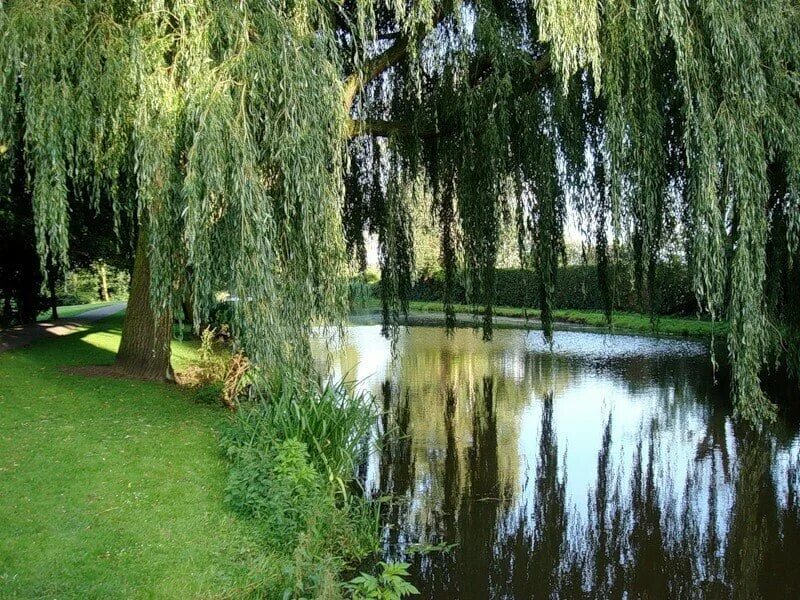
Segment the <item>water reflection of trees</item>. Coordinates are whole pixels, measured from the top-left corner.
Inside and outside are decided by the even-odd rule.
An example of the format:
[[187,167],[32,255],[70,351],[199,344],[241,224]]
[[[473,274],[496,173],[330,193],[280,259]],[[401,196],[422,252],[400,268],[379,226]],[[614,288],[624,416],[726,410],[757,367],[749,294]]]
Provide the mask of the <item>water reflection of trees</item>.
[[[713,598],[799,597],[800,579],[797,558],[800,547],[800,505],[798,501],[798,464],[776,469],[774,439],[736,431],[733,453],[719,461],[721,442],[712,442],[709,449],[699,453],[680,494],[658,472],[662,461],[656,424],[644,431],[634,449],[633,467],[623,479],[611,451],[614,429],[612,415],[607,419],[596,463],[597,472],[584,522],[567,502],[566,478],[555,431],[552,394],[543,396],[537,464],[525,493],[509,489],[509,480],[502,475],[495,385],[486,377],[475,395],[467,450],[458,443],[456,390],[448,386],[442,405],[445,441],[438,447],[444,455],[428,456],[428,462],[439,466],[422,479],[413,475],[420,459],[411,452],[413,441],[408,434],[410,411],[408,397],[387,401],[399,435],[386,446],[381,463],[381,487],[406,501],[394,504],[387,518],[386,551],[391,556],[403,556],[413,541],[458,543],[451,552],[426,554],[415,559],[419,585],[428,598],[549,598],[553,597],[630,598],[700,597]],[[724,499],[718,494],[726,479],[716,469],[729,469],[731,484]],[[712,439],[724,434],[724,428],[709,432]]]
[[[414,543],[457,542],[453,551],[413,556],[416,580],[427,598],[523,598],[800,597],[800,515],[797,465],[789,469],[784,449],[797,435],[797,424],[786,420],[769,436],[751,437],[733,427],[723,385],[715,386],[707,357],[643,344],[653,352],[639,354],[635,341],[624,351],[603,356],[603,343],[580,336],[557,352],[539,351],[522,332],[499,332],[491,345],[461,329],[450,339],[442,329],[415,328],[402,335],[395,362],[379,337],[361,331],[357,342],[338,355],[336,372],[357,378],[378,373],[367,385],[383,403],[382,427],[392,435],[370,467],[370,488],[394,496],[385,516],[384,548],[388,557],[404,558]],[[586,497],[573,460],[571,481],[566,456],[578,456],[565,443],[586,432],[597,436],[587,448],[592,473],[579,473],[592,482]],[[596,427],[568,429],[580,416],[567,411],[590,409]],[[647,423],[636,436],[639,419]],[[605,399],[609,410],[597,411]]]

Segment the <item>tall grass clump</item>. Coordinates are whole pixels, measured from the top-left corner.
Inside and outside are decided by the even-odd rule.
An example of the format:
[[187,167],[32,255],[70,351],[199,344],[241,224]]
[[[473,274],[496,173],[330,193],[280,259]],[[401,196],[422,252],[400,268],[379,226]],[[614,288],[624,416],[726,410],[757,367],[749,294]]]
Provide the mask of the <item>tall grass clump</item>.
[[343,382],[322,384],[286,371],[268,376],[257,374],[251,375],[251,384],[230,425],[222,434],[222,447],[231,465],[225,498],[236,512],[254,520],[262,531],[266,551],[285,556],[287,548],[293,549],[291,559],[283,566],[281,579],[265,583],[267,596],[328,598],[339,596],[343,588],[337,583],[339,572],[378,548],[379,523],[377,506],[359,492],[355,479],[356,467],[365,458],[377,415],[370,397],[350,392]]

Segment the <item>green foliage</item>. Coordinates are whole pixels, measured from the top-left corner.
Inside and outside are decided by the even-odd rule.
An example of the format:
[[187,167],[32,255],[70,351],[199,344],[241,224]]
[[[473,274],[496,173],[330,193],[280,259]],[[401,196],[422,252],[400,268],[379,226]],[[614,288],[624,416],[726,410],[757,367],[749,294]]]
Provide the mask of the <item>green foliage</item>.
[[[556,309],[553,313],[554,322],[583,325],[599,328],[611,328],[615,331],[647,334],[660,333],[669,335],[708,338],[728,333],[727,323],[688,317],[661,316],[654,320],[651,315],[617,311],[613,313],[611,323],[603,310]],[[498,317],[507,317],[516,321],[508,323],[503,323],[497,326],[515,328],[526,328],[525,319],[540,320],[540,311],[525,307],[496,306],[494,314]],[[456,323],[461,326],[474,327],[475,323],[471,305],[455,304],[452,307],[457,314]],[[414,301],[409,303],[412,310],[427,313],[444,313],[445,308],[442,302],[428,302]]]
[[[491,317],[499,289],[496,267],[500,233],[507,222],[515,222],[523,266],[534,274],[536,288],[525,304],[539,309],[546,337],[559,300],[558,263],[564,252],[563,231],[568,198],[587,247],[595,252],[601,301],[608,321],[620,297],[635,289],[637,310],[663,312],[665,298],[658,296],[664,254],[677,252],[687,258],[693,291],[703,312],[730,322],[728,341],[737,414],[754,425],[772,417],[773,409],[759,388],[767,357],[793,364],[798,339],[793,308],[769,310],[766,293],[770,285],[786,294],[794,280],[792,259],[769,260],[778,244],[794,258],[798,257],[800,120],[798,70],[800,63],[800,6],[790,0],[663,0],[648,3],[629,0],[537,0],[526,4],[466,2],[461,10],[471,18],[444,20],[427,50],[423,90],[412,64],[404,64],[366,90],[356,112],[359,118],[389,121],[391,127],[369,126],[393,139],[389,145],[378,139],[351,143],[353,194],[346,204],[369,208],[345,213],[366,227],[383,238],[386,256],[403,257],[402,247],[412,224],[401,218],[407,234],[384,235],[379,225],[390,215],[409,210],[389,202],[391,190],[419,179],[419,169],[425,169],[425,184],[409,202],[419,205],[429,193],[440,236],[447,323],[454,324],[453,303],[458,297],[457,265],[464,267],[464,301],[482,307],[485,336],[491,336]],[[630,260],[633,281],[620,288],[615,267]],[[411,262],[382,264],[395,274],[409,272]],[[768,223],[774,214],[787,221],[785,231]],[[405,308],[404,301],[388,298],[384,305]],[[389,290],[402,294],[403,286],[392,285]],[[389,318],[403,311],[384,310]]]
[[344,585],[345,589],[349,591],[353,600],[396,600],[413,595],[419,594],[419,590],[406,580],[409,575],[408,569],[410,565],[406,563],[391,563],[379,562],[381,572],[376,576],[361,572],[362,573]]
[[[692,261],[695,290],[704,307],[714,315],[726,311],[731,324],[728,340],[737,413],[752,424],[770,418],[773,409],[759,388],[759,377],[768,347],[776,341],[776,331],[768,322],[765,310],[767,220],[770,196],[777,191],[774,181],[771,185],[766,174],[773,164],[796,165],[797,143],[797,89],[789,72],[798,65],[797,32],[800,17],[797,4],[778,1],[755,2],[663,2],[651,8],[635,7],[625,0],[609,4],[608,32],[618,37],[603,73],[613,73],[617,93],[609,94],[619,112],[610,131],[617,140],[643,141],[649,147],[670,125],[670,113],[663,110],[663,99],[671,95],[640,83],[648,84],[635,62],[643,57],[665,73],[665,89],[672,87],[681,94],[672,98],[678,120],[671,135],[682,148],[687,196],[688,251]],[[630,152],[636,152],[636,169],[645,176],[643,190],[652,189],[652,182],[663,181],[664,162],[656,155],[641,161],[642,154],[631,143]],[[653,131],[649,137],[631,136],[631,118]],[[792,206],[798,189],[788,191],[777,203],[782,207]],[[633,169],[619,168],[614,170],[618,188]],[[627,149],[620,142],[612,152],[622,164]],[[659,47],[666,51],[670,61],[658,60]],[[658,224],[659,205],[650,221]],[[652,257],[658,245],[646,252]],[[795,210],[789,220],[797,219]]]
[[333,496],[329,494],[323,477],[310,463],[305,444],[296,440],[288,439],[265,448],[249,447],[236,453],[228,484],[226,499],[239,512],[259,520],[276,540],[296,542],[299,534],[307,530],[310,524],[309,520],[323,515],[336,516]]
[[209,311],[208,316],[208,322],[209,326],[217,330],[224,328],[230,328],[230,325],[234,317],[234,307],[232,301],[225,300],[217,302]]
[[[246,299],[235,307],[233,327],[252,359],[270,362],[295,362],[306,355],[308,334],[315,320],[336,321],[346,314],[346,269],[339,211],[342,154],[346,115],[341,97],[341,59],[336,50],[332,21],[322,4],[312,0],[289,4],[255,1],[231,4],[203,1],[109,3],[96,0],[65,1],[13,0],[0,5],[0,137],[6,162],[23,155],[32,187],[37,243],[42,263],[67,264],[70,202],[79,202],[70,190],[88,188],[91,203],[117,215],[127,212],[138,215],[151,230],[152,300],[157,307],[177,307],[189,263],[193,275],[189,280],[197,322],[204,322],[219,288]],[[119,193],[121,180],[134,180],[135,194]]]
[[349,561],[361,558],[376,549],[378,540],[378,505],[365,500],[361,495],[350,493],[357,465],[375,420],[375,413],[363,397],[349,394],[343,384],[316,385],[285,371],[270,378],[254,375],[249,392],[250,399],[242,401],[231,425],[222,434],[222,445],[231,466],[226,493],[227,501],[237,512],[254,520],[262,530],[266,548],[278,549],[288,544],[295,549],[292,563],[284,570],[283,585],[285,597],[326,597],[337,595],[337,575]]
[[350,311],[367,308],[373,296],[373,289],[366,275],[358,274],[350,279],[349,294],[349,301]]
[[[69,305],[78,304],[87,304],[102,300],[100,288],[100,278],[97,269],[76,269],[67,272],[56,289],[58,300],[61,304]],[[111,266],[106,266],[109,299],[119,301],[127,299],[130,276],[128,271]]]
[[322,385],[290,371],[282,370],[270,376],[252,375],[253,383],[248,391],[250,398],[244,402],[236,417],[238,436],[270,443],[277,441],[295,439],[307,445],[314,466],[329,479],[340,483],[351,480],[356,466],[364,456],[376,416],[375,410],[368,396],[350,393],[344,382],[328,382]]
[[180,379],[181,385],[192,388],[205,387],[200,395],[199,400],[212,400],[212,395],[215,389],[219,392],[216,397],[217,402],[221,401],[226,376],[229,371],[232,359],[231,348],[225,343],[225,339],[219,337],[219,331],[207,326],[200,334],[200,345],[197,352],[197,360],[180,373]]
[[[606,303],[597,268],[591,265],[569,265],[558,269],[553,296],[553,309],[604,310]],[[693,315],[697,313],[697,306],[687,268],[677,262],[659,263],[656,269],[658,286],[654,293],[658,300],[653,309],[659,315]],[[534,306],[539,289],[538,274],[529,270],[517,269],[498,269],[496,273],[495,300],[498,306],[517,307],[521,308]],[[628,312],[647,312],[649,307],[642,305],[631,270],[620,264],[615,267],[613,310]],[[429,279],[423,279],[416,283],[411,294],[411,300],[434,301],[444,301],[444,285],[443,276],[440,272]],[[463,304],[467,302],[466,290],[457,284],[452,297],[454,302]]]
[[599,35],[600,23],[600,4],[594,0],[533,0],[539,27],[539,39],[543,42],[550,42],[554,58],[566,89],[573,73],[590,66],[594,73],[595,80],[599,83],[601,74],[601,56]]

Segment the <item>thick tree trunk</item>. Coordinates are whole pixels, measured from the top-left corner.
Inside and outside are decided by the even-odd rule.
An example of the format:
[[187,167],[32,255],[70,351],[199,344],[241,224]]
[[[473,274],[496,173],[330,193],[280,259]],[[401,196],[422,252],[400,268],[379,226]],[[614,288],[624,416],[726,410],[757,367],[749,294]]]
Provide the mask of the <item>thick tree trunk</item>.
[[107,274],[107,270],[105,262],[101,261],[98,264],[98,269],[100,288],[100,293],[102,301],[107,302],[110,300],[108,289]]
[[170,344],[172,336],[172,316],[169,311],[159,315],[154,313],[150,300],[150,270],[147,233],[147,227],[144,223],[139,231],[126,313],[122,333],[122,337],[116,361],[116,368],[134,377],[156,380],[175,380],[170,361]]

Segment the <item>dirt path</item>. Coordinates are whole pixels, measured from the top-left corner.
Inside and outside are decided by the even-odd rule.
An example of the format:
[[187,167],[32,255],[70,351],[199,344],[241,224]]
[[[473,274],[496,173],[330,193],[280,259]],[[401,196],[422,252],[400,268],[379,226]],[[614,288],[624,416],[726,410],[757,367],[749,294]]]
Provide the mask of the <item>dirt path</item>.
[[38,340],[53,336],[62,336],[74,333],[87,324],[92,323],[122,311],[126,305],[125,301],[116,303],[93,309],[69,318],[40,322],[32,324],[14,327],[0,332],[0,353],[10,350],[25,347]]

